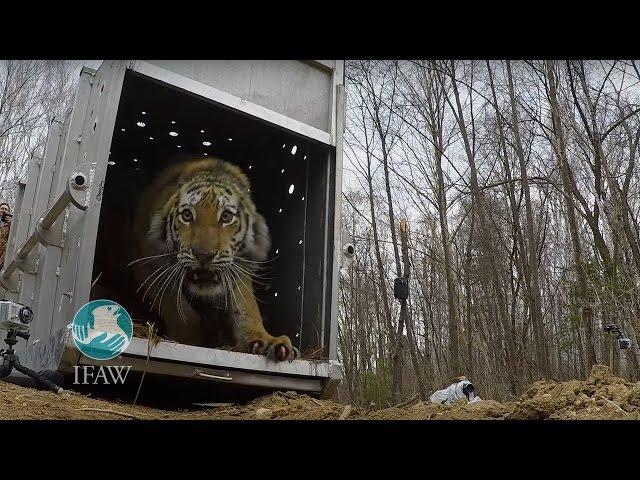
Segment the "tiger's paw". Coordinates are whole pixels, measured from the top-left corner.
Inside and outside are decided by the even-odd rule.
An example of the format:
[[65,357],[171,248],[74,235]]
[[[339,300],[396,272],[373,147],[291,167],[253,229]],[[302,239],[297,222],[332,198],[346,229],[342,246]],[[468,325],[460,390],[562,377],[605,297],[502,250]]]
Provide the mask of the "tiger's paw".
[[254,354],[265,355],[275,361],[283,361],[287,360],[290,362],[300,357],[300,354],[298,349],[292,345],[290,339],[286,336],[282,336],[278,337],[273,337],[258,339],[253,339],[248,342],[248,351]]

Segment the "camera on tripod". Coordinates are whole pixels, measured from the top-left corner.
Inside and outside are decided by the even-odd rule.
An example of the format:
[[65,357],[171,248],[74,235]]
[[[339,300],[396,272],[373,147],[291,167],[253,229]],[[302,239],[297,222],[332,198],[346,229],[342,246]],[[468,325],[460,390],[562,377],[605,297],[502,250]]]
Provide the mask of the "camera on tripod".
[[21,336],[28,335],[30,323],[33,319],[33,312],[31,308],[12,301],[0,301],[0,329],[7,330],[15,330],[16,332],[20,332]]
[[8,377],[14,369],[21,373],[34,379],[38,388],[46,388],[56,393],[61,393],[63,390],[61,386],[64,380],[60,374],[56,371],[46,370],[42,372],[37,372],[21,364],[14,347],[18,342],[18,337],[28,340],[30,335],[29,326],[33,318],[33,312],[31,308],[12,301],[0,301],[0,330],[7,330],[6,338],[3,340],[9,348],[5,349],[0,349],[0,378]]

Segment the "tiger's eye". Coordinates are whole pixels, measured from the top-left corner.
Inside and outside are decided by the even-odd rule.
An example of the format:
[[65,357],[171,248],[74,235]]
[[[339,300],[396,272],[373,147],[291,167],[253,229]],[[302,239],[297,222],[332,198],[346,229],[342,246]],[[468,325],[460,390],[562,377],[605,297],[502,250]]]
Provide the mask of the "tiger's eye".
[[188,209],[184,209],[180,214],[181,217],[184,222],[189,223],[192,221],[193,221],[193,216],[192,212]]
[[228,223],[233,219],[233,215],[230,211],[226,210],[225,210],[220,217],[220,221],[224,224]]

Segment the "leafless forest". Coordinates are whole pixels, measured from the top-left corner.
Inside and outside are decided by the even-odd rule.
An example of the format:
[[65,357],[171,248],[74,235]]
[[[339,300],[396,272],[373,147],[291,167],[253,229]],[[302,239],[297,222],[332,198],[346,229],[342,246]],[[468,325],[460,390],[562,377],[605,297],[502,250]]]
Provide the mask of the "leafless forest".
[[68,111],[72,104],[74,92],[81,62],[73,61],[11,60],[0,60],[0,201],[7,201],[13,205],[16,188],[16,182],[26,174],[30,157],[37,158],[42,155],[49,126],[55,117],[61,119]]
[[[462,374],[473,380],[482,398],[507,399],[538,378],[584,378],[593,364],[614,362],[617,373],[633,380],[640,378],[637,341],[640,336],[640,230],[638,223],[640,185],[636,166],[640,140],[640,62],[624,61],[348,61],[342,229],[354,238],[357,256],[341,270],[339,354],[346,375],[339,392],[341,399],[357,405],[388,407],[417,397],[424,398]],[[81,62],[63,61],[0,61],[0,200],[12,203],[17,179],[24,175],[29,160],[41,156],[50,122],[69,113]],[[632,342],[632,349],[622,350],[603,331],[604,324],[617,323]],[[410,296],[404,304],[393,297],[393,278],[409,276]]]
[[[345,134],[345,183],[343,191],[343,228],[354,237],[357,254],[353,262],[343,268],[341,278],[339,351],[346,375],[340,396],[359,405],[393,406],[416,396],[424,398],[462,374],[473,380],[481,397],[503,400],[520,393],[528,384],[543,377],[557,379],[584,378],[594,363],[609,363],[611,352],[617,373],[636,381],[639,375],[637,339],[640,335],[640,242],[638,220],[640,187],[637,164],[640,136],[640,62],[624,61],[475,61],[349,61],[347,71],[347,130]],[[632,349],[620,350],[614,338],[612,353],[604,325],[616,323],[632,342]],[[405,311],[393,294],[393,279],[407,274],[410,278],[411,291]],[[401,242],[403,218],[408,223],[404,256]]]

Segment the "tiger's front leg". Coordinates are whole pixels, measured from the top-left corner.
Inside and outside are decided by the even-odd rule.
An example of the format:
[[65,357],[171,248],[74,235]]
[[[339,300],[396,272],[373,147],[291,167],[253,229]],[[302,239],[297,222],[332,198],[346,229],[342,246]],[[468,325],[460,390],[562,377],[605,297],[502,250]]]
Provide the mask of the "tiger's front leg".
[[232,303],[233,308],[235,335],[238,348],[249,353],[264,355],[276,361],[293,360],[300,357],[299,350],[293,346],[288,336],[284,335],[275,337],[268,333],[264,327],[261,315],[256,301],[251,278],[240,273],[233,287]]

